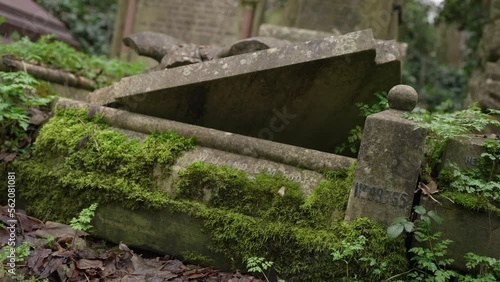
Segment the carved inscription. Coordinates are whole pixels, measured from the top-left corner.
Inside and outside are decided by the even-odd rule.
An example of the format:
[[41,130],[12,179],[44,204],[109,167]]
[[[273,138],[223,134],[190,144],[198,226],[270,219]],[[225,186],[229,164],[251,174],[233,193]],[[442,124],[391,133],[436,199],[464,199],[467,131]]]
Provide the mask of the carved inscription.
[[399,192],[377,187],[373,187],[366,185],[362,183],[356,183],[354,189],[355,189],[354,196],[357,198],[363,199],[368,201],[382,204],[389,205],[403,209],[407,208],[407,207],[410,202],[410,195],[405,192]]
[[467,165],[476,166],[478,163],[478,159],[476,157],[468,156],[467,155],[465,162]]

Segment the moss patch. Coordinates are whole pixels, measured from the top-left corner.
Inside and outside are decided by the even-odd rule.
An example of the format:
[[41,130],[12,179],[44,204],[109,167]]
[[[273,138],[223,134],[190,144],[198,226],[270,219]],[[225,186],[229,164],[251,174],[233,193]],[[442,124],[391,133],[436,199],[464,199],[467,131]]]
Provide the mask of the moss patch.
[[154,166],[159,165],[166,175],[177,157],[184,151],[194,147],[194,140],[183,138],[172,132],[160,133],[154,132],[141,142],[137,139],[128,140],[125,134],[112,130],[102,121],[102,117],[97,115],[90,117],[85,110],[57,110],[56,115],[41,130],[37,140],[33,159],[26,161],[17,161],[12,164],[18,174],[19,180],[32,186],[21,190],[19,194],[31,204],[26,208],[32,214],[44,217],[49,214],[51,219],[66,222],[89,204],[93,202],[104,203],[118,201],[131,208],[142,206],[145,202],[151,207],[160,207],[166,203],[165,194],[160,191],[153,175]]
[[[407,267],[403,239],[389,240],[384,228],[366,218],[359,218],[350,225],[342,221],[352,179],[352,169],[349,173],[329,172],[310,197],[305,197],[297,184],[280,175],[259,174],[252,180],[243,172],[223,166],[195,163],[179,173],[180,177],[176,186],[177,195],[170,196],[159,189],[153,172],[156,165],[160,165],[164,175],[168,174],[176,158],[184,151],[193,148],[193,140],[180,137],[174,133],[153,133],[142,142],[110,129],[99,116],[89,116],[86,110],[59,110],[49,123],[45,125],[36,144],[35,156],[31,160],[13,162],[8,169],[17,171],[18,181],[24,186],[19,195],[29,203],[27,210],[39,217],[66,222],[91,203],[96,202],[103,204],[113,202],[132,209],[143,207],[160,211],[166,209],[203,221],[205,231],[213,243],[211,249],[232,259],[236,266],[242,266],[246,259],[253,256],[259,256],[275,262],[274,266],[282,277],[293,277],[293,281],[335,281],[345,276],[345,263],[333,261],[330,255],[333,249],[341,248],[342,240],[353,241],[361,235],[368,239],[364,249],[349,265],[350,272],[367,281],[374,281],[404,271]],[[386,262],[391,268],[381,277],[375,276],[368,261],[359,260],[361,256],[375,258],[379,263]],[[191,259],[202,258],[192,253]],[[187,258],[191,254],[186,249]]]

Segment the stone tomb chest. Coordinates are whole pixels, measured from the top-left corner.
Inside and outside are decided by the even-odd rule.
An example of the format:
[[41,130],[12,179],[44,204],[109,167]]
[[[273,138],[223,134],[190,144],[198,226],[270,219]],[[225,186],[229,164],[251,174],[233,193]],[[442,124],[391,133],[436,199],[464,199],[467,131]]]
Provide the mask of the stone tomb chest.
[[327,38],[214,60],[207,62],[153,72],[126,78],[110,87],[91,94],[89,102],[102,105],[114,104],[133,112],[259,138],[332,153],[334,148],[346,140],[350,129],[364,122],[355,103],[372,101],[376,92],[385,91],[400,83],[400,65],[396,43],[391,41],[376,43],[369,29],[340,36]]

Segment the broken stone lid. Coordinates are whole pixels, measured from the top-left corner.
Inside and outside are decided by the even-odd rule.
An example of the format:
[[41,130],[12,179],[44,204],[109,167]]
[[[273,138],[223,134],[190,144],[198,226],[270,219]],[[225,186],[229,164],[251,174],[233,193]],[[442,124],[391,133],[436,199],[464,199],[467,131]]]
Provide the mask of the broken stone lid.
[[389,91],[388,98],[389,105],[390,109],[398,110],[403,111],[412,111],[416,107],[418,99],[418,95],[416,91],[413,87],[406,85],[396,85]]

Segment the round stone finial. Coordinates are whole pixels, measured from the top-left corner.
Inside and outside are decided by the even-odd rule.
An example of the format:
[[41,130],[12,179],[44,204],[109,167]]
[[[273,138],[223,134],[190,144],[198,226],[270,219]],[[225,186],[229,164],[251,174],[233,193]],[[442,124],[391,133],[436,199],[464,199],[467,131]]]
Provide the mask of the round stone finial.
[[413,87],[406,85],[397,85],[392,88],[389,92],[388,96],[388,100],[390,109],[398,110],[403,111],[412,111],[416,107],[418,99],[418,95],[416,91]]

